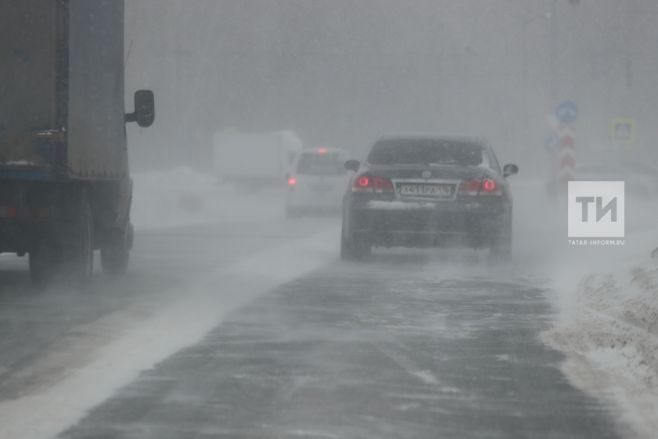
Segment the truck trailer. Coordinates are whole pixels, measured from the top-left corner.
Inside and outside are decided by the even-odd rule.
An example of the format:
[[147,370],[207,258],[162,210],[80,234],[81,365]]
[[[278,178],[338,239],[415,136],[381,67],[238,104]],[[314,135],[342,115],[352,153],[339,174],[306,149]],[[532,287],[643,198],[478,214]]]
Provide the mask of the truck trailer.
[[124,102],[124,0],[0,0],[0,251],[29,256],[29,271],[33,281],[44,282],[60,275],[86,281],[93,272],[94,250],[100,250],[102,270],[113,275],[125,273],[133,240],[133,230],[130,220],[132,182],[129,171],[125,122],[136,122],[143,127],[151,126],[155,115],[153,92],[141,89],[135,93],[134,112],[126,114]]

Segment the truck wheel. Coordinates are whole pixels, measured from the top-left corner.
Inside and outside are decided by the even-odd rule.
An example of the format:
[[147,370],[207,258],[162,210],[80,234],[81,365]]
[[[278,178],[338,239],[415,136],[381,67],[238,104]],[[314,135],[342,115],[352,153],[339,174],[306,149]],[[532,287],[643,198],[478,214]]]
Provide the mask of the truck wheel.
[[117,233],[109,239],[107,243],[101,247],[101,266],[104,274],[115,276],[119,276],[125,274],[127,270],[129,262],[129,257],[132,240],[132,226],[128,226],[127,230]]
[[79,217],[71,229],[71,240],[64,249],[65,255],[64,259],[66,275],[71,277],[75,281],[86,282],[90,280],[93,272],[93,264],[94,242],[93,232],[94,230],[92,212],[89,204],[85,199],[80,206]]
[[40,245],[29,253],[29,270],[31,282],[37,285],[42,286],[52,281],[55,275],[57,269],[56,265],[58,261],[57,252],[55,248],[50,243],[41,243]]

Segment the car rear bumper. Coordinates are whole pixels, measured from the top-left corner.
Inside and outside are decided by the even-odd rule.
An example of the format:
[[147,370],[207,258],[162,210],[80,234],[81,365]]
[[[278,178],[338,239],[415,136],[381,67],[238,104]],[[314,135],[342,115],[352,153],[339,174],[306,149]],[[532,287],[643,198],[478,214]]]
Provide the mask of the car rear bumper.
[[315,200],[301,199],[290,199],[286,201],[286,208],[290,209],[303,210],[307,210],[326,211],[341,212],[341,206],[339,201],[328,199],[319,199]]
[[481,247],[490,245],[505,229],[510,220],[510,209],[505,207],[501,200],[492,200],[486,203],[472,202],[416,203],[393,201],[370,201],[359,206],[354,206],[349,213],[349,231],[352,236],[367,240],[374,246],[412,246],[416,247],[455,246]]

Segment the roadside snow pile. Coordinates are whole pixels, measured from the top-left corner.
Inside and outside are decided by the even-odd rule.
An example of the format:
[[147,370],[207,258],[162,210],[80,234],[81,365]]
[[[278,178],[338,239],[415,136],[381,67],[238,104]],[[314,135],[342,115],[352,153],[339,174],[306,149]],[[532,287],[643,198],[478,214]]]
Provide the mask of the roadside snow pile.
[[195,171],[185,167],[181,167],[168,171],[154,171],[137,173],[133,176],[134,186],[132,213],[132,221],[136,229],[164,228],[227,221],[238,221],[272,215],[272,211],[278,213],[277,207],[281,206],[281,218],[283,214],[283,200],[281,191],[270,190],[259,193],[238,194],[231,185],[219,185],[213,176]]
[[594,395],[610,401],[622,411],[624,421],[641,437],[654,438],[658,429],[658,338],[658,267],[643,261],[606,274],[591,274],[581,280],[573,296],[568,300],[561,300],[561,312],[555,327],[543,334],[544,341],[568,355],[563,369],[575,384]]

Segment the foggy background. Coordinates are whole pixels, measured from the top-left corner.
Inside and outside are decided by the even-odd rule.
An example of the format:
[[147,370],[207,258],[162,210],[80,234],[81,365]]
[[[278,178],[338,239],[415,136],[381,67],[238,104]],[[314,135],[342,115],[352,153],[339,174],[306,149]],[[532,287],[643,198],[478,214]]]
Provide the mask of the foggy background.
[[[658,248],[658,167],[612,176],[626,182],[624,246],[572,245],[568,239],[568,203],[554,173],[547,172],[556,159],[544,146],[551,130],[547,119],[558,101],[574,100],[581,110],[575,129],[578,163],[627,160],[658,164],[658,0],[126,0],[126,110],[131,112],[133,91],[147,87],[155,91],[157,121],[148,130],[126,124],[134,188],[131,220],[135,228],[135,246],[126,278],[96,275],[82,286],[54,285],[44,290],[30,286],[28,258],[0,254],[0,439],[88,438],[93,437],[374,437],[612,437],[612,423],[631,423],[639,438],[655,439],[658,428]],[[369,262],[340,262],[342,216],[325,213],[299,218],[285,218],[291,189],[280,165],[272,190],[261,191],[213,172],[213,133],[231,128],[247,132],[294,130],[306,145],[364,150],[384,132],[418,130],[457,132],[489,138],[501,163],[519,163],[520,174],[508,178],[514,198],[513,258],[507,262],[485,250],[377,249]],[[637,120],[636,143],[620,147],[610,139],[611,120],[622,118]],[[253,136],[240,137],[217,155],[219,161],[250,145],[263,152],[270,144]],[[416,202],[401,199],[389,204],[400,213],[409,209],[410,226],[417,227]],[[328,192],[315,191],[309,174],[307,195],[310,201],[329,200]],[[551,74],[552,36],[557,35],[557,82]],[[605,170],[593,169],[591,179],[611,177]],[[273,162],[262,154],[252,168]],[[386,219],[384,204],[371,211]],[[442,208],[430,216],[437,228]],[[18,218],[33,211],[13,209]]]
[[[362,149],[383,132],[406,130],[437,130],[482,135],[491,141],[502,161],[517,161],[531,172],[547,158],[543,143],[549,132],[546,116],[555,104],[550,101],[550,13],[552,0],[353,0],[129,0],[126,7],[127,95],[139,88],[153,88],[156,94],[157,115],[155,128],[142,131],[132,125],[129,129],[133,169],[139,169],[184,164],[203,170],[209,168],[213,132],[228,128],[250,131],[295,130],[306,145]],[[579,158],[602,151],[653,159],[658,129],[658,87],[658,4],[653,0],[557,0],[558,44],[558,98],[576,100],[581,112],[575,130]],[[622,117],[635,118],[638,125],[637,144],[621,149],[609,139],[610,120]]]

